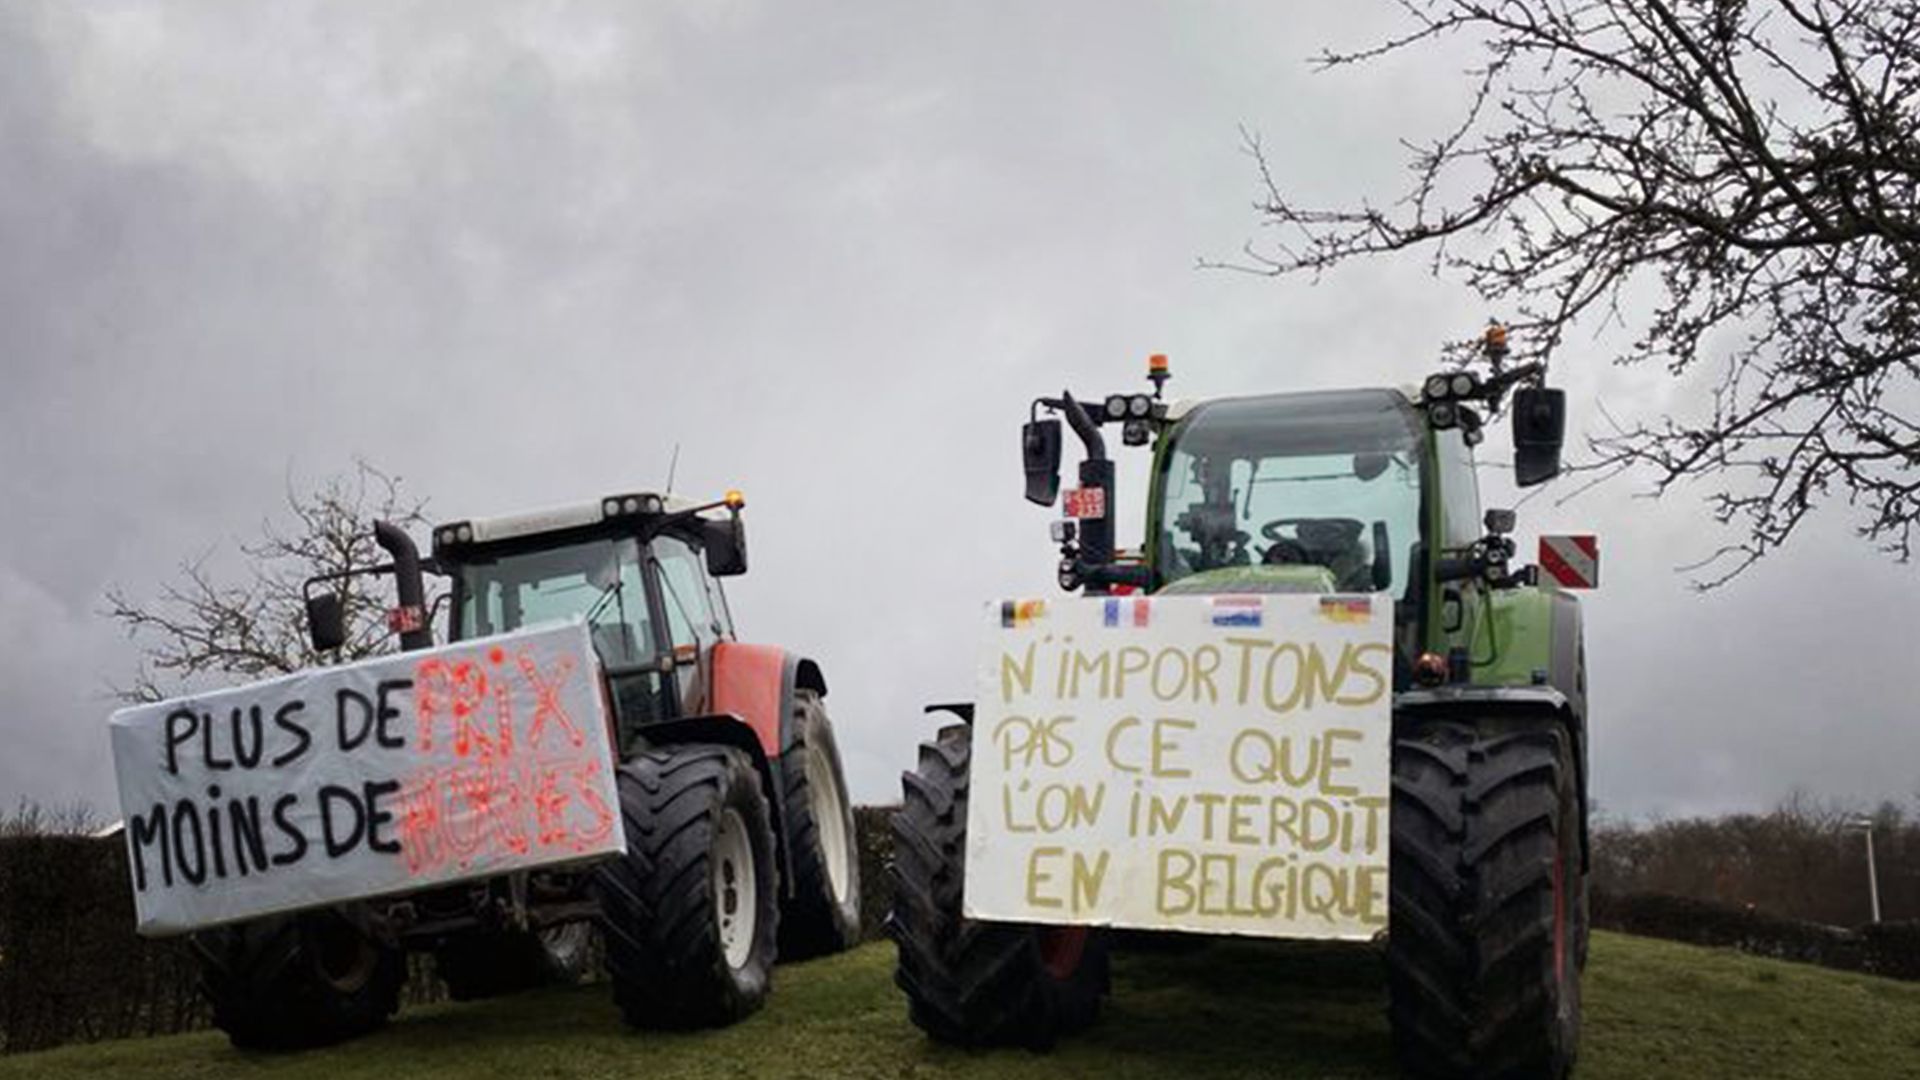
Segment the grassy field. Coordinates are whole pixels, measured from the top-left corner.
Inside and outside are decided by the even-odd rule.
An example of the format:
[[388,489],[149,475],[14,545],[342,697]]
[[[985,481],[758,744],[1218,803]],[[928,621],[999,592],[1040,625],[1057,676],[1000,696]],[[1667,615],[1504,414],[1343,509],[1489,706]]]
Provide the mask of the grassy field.
[[[1111,1007],[1097,1030],[1046,1056],[1020,1051],[964,1053],[928,1044],[905,1020],[902,1000],[890,984],[891,947],[873,944],[846,956],[781,969],[770,1008],[731,1030],[684,1035],[633,1033],[621,1025],[603,986],[587,986],[471,1005],[438,1005],[406,1011],[385,1032],[346,1046],[290,1056],[241,1055],[215,1033],[95,1044],[0,1059],[0,1077],[99,1077],[468,1078],[535,1080],[578,1077],[717,1078],[750,1077],[1072,1077],[1076,1078],[1391,1077],[1377,956],[1363,949],[1267,943],[1222,943],[1182,955],[1131,955],[1118,958]],[[1645,939],[1596,934],[1588,978],[1581,1078],[1920,1078],[1920,986]]]

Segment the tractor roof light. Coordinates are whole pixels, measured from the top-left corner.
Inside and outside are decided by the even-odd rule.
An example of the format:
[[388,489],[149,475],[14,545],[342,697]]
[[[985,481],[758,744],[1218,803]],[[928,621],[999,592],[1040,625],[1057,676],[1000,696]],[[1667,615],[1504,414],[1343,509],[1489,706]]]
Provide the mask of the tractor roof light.
[[474,538],[474,534],[472,526],[466,523],[462,523],[456,527],[454,531],[456,540],[461,543],[466,543],[471,542]]
[[1454,374],[1450,381],[1450,389],[1452,396],[1463,398],[1473,396],[1477,388],[1477,381],[1471,373],[1464,372]]
[[1459,422],[1458,410],[1456,405],[1448,401],[1439,401],[1430,406],[1428,412],[1432,426],[1437,429],[1448,429],[1454,427]]
[[1151,414],[1153,403],[1152,398],[1144,394],[1132,396],[1127,403],[1127,411],[1132,418],[1143,419]]
[[603,501],[602,508],[603,516],[608,517],[613,517],[619,515],[621,511],[621,500],[617,498],[609,498]]
[[1451,381],[1446,374],[1436,374],[1426,379],[1423,389],[1423,397],[1428,401],[1435,401],[1443,399],[1450,395],[1451,387]]
[[743,493],[737,489],[730,489],[725,494],[722,501],[731,510],[737,511],[745,507],[745,501]]
[[1167,355],[1155,353],[1148,358],[1148,369],[1147,376],[1154,386],[1154,395],[1156,399],[1161,396],[1165,383],[1170,377],[1170,369]]
[[1107,397],[1104,402],[1103,409],[1106,418],[1112,420],[1119,420],[1125,417],[1129,407],[1127,398],[1123,395],[1115,394]]

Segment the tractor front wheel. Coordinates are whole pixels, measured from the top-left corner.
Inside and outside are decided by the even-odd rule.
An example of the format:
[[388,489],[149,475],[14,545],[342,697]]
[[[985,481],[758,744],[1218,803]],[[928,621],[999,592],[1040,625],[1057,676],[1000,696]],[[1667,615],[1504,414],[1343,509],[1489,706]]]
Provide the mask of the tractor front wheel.
[[1559,728],[1493,731],[1462,723],[1432,723],[1396,741],[1393,753],[1389,941],[1390,1016],[1397,1053],[1407,1074],[1426,1077],[1564,1077],[1572,1068],[1580,1026],[1581,822],[1583,813],[1569,740]]
[[860,940],[860,869],[854,819],[833,729],[818,695],[809,690],[796,691],[795,730],[789,747],[782,756],[783,817],[788,831],[793,890],[781,918],[780,959],[800,959],[843,951]]
[[1020,1045],[1044,1049],[1060,1036],[1092,1024],[1108,987],[1107,941],[1103,931],[1086,927],[1056,927],[968,920],[962,909],[970,762],[970,728],[956,724],[943,729],[935,741],[921,744],[917,771],[903,774],[904,803],[893,819],[895,900],[887,925],[899,948],[895,982],[908,995],[910,1020],[937,1041],[963,1045]]
[[776,948],[779,889],[769,808],[757,770],[742,750],[728,746],[691,744],[647,750],[620,768],[618,782],[627,848],[624,856],[602,862],[592,881],[601,906],[608,967],[619,1007],[628,1023],[639,1028],[692,1028],[728,1025],[761,1008],[768,991]]
[[271,916],[195,933],[190,942],[201,963],[201,989],[211,1005],[214,1025],[226,1033],[235,1048],[255,1050],[289,1050],[325,1045],[362,1035],[384,1024],[396,1009],[407,972],[404,953],[375,941],[336,911],[323,910],[293,915]]

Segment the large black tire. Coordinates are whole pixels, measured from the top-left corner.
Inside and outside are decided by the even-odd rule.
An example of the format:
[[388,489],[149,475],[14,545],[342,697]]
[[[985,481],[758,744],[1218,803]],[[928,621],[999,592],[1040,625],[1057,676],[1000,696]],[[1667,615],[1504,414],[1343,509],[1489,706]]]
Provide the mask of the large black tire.
[[891,873],[896,893],[887,928],[899,947],[895,981],[908,997],[910,1019],[934,1040],[961,1045],[1019,1045],[1045,1049],[1063,1035],[1092,1024],[1108,987],[1107,941],[1104,932],[1083,927],[1053,927],[968,920],[963,914],[962,899],[970,761],[970,728],[956,724],[943,729],[935,741],[921,744],[917,771],[903,774],[904,801],[893,819],[895,850]]
[[728,1025],[760,1009],[768,991],[777,947],[778,881],[768,803],[757,771],[743,751],[726,745],[685,745],[647,750],[619,769],[618,781],[627,847],[625,855],[601,862],[592,881],[600,903],[608,966],[617,1003],[628,1023],[636,1027],[682,1029]]
[[1397,1054],[1408,1075],[1446,1078],[1565,1077],[1575,1058],[1581,1016],[1578,947],[1582,807],[1568,738],[1555,728],[1500,732],[1461,723],[1435,723],[1396,741],[1393,756],[1389,939],[1390,1017]]
[[197,933],[190,939],[201,964],[201,988],[212,1007],[214,1025],[226,1033],[235,1047],[253,1050],[289,1050],[330,1044],[361,1035],[382,1026],[396,1010],[407,973],[404,953],[371,940],[335,911],[325,910],[289,916],[272,916]]
[[801,959],[843,951],[858,942],[860,935],[860,864],[853,812],[832,727],[817,693],[804,689],[796,692],[793,740],[782,756],[783,818],[787,833],[792,892],[781,915],[780,959]]
[[540,986],[573,984],[581,980],[589,963],[592,925],[584,921],[555,926],[543,931],[490,932],[462,935],[434,950],[435,972],[448,988],[449,997],[457,1001],[477,1000],[514,993]]

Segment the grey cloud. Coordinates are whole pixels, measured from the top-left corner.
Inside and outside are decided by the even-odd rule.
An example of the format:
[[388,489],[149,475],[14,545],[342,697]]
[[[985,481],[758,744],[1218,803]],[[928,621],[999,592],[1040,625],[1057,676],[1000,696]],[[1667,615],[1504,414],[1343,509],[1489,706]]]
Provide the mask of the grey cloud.
[[[918,706],[967,693],[978,606],[987,597],[1052,591],[1043,513],[1021,504],[1011,438],[1029,395],[1055,388],[1132,385],[1146,352],[1172,353],[1179,393],[1208,394],[1416,379],[1440,339],[1489,314],[1418,266],[1362,266],[1314,286],[1193,270],[1195,256],[1229,256],[1256,226],[1237,123],[1261,129],[1290,183],[1328,198],[1393,191],[1398,139],[1430,131],[1450,115],[1453,62],[1403,63],[1376,76],[1312,75],[1303,60],[1327,40],[1357,41],[1392,20],[1391,6],[1229,4],[1162,12],[1089,3],[930,12],[887,5],[203,5],[9,5],[0,12],[0,489],[10,528],[0,532],[0,798],[113,801],[99,686],[132,670],[134,650],[94,614],[108,582],[150,592],[179,559],[212,548],[225,560],[295,480],[344,469],[356,453],[402,474],[445,515],[503,512],[659,482],[678,443],[682,489],[748,491],[755,571],[732,591],[744,632],[808,649],[826,664],[857,796],[882,800],[932,724]],[[1524,527],[1603,531],[1608,586],[1589,603],[1599,797],[1624,812],[1763,804],[1795,786],[1872,798],[1920,787],[1920,743],[1897,682],[1917,588],[1911,570],[1882,563],[1830,526],[1722,594],[1696,599],[1670,570],[1717,543],[1688,497],[1652,505],[1618,485],[1555,507],[1547,495],[1525,507]],[[1666,407],[1658,378],[1607,368],[1598,349],[1563,373],[1582,407],[1601,395],[1616,409]]]

